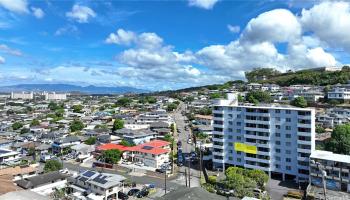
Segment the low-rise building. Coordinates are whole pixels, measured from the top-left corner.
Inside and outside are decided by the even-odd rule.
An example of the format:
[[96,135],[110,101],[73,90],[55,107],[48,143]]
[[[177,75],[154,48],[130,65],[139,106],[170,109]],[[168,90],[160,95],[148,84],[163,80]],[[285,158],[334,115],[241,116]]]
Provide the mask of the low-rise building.
[[210,125],[212,124],[213,116],[211,115],[195,115],[194,117],[195,121],[199,124],[206,125]]
[[164,163],[169,161],[170,145],[170,143],[166,141],[160,140],[153,140],[153,141],[131,147],[127,147],[119,144],[115,144],[111,143],[103,145],[96,147],[96,151],[100,152],[103,151],[113,149],[117,149],[123,152],[123,158],[132,162],[141,162],[145,164],[147,166],[158,168]]
[[338,87],[336,87],[334,88],[328,92],[328,96],[327,94],[329,100],[334,100],[343,101],[341,102],[349,101],[350,99],[350,89]]
[[101,173],[94,171],[89,170],[79,174],[76,177],[72,177],[69,181],[69,187],[68,185],[69,190],[76,199],[86,199],[97,200],[114,199],[118,199],[118,192],[123,190],[123,181],[127,179],[121,175],[106,173]]
[[346,155],[336,154],[331,152],[325,151],[316,150],[311,152],[310,159],[310,171],[309,182],[314,185],[321,187],[323,186],[322,178],[322,174],[321,170],[326,170],[326,177],[325,177],[327,189],[345,191],[350,192],[350,178],[349,174],[350,166],[350,156]]
[[0,165],[7,164],[13,164],[19,162],[21,158],[19,154],[20,153],[16,151],[12,151],[7,149],[0,149]]
[[67,137],[58,139],[53,142],[52,146],[52,150],[53,154],[55,154],[62,153],[64,149],[66,149],[74,145],[76,145],[81,143],[81,141],[78,137],[74,136],[69,136]]
[[65,93],[54,93],[56,92],[49,93],[45,92],[44,95],[45,96],[45,100],[66,100],[67,98],[67,94]]

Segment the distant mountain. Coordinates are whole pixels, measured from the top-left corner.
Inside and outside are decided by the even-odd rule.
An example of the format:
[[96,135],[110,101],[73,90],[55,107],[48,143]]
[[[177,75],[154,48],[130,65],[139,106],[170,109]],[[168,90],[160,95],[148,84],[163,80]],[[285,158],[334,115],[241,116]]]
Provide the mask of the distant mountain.
[[142,93],[149,92],[149,91],[141,89],[139,89],[131,87],[126,87],[122,86],[118,87],[104,87],[89,85],[91,86],[81,86],[66,84],[18,84],[20,85],[4,86],[0,86],[0,92],[9,92],[13,91],[17,92],[26,91],[36,91],[41,92],[39,91],[56,92],[78,92],[88,94],[114,94],[135,93]]

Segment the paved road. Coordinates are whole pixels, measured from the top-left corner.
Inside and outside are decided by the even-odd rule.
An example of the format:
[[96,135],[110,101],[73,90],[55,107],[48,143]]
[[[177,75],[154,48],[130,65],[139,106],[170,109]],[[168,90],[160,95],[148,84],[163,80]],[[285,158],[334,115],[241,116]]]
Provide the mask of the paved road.
[[180,113],[183,111],[185,111],[185,105],[182,101],[179,105],[179,106],[175,113],[173,114],[177,129],[179,130],[177,133],[177,141],[181,141],[182,143],[182,147],[183,153],[189,153],[192,151],[194,151],[194,149],[193,145],[187,143],[188,138],[192,136],[190,136],[190,129],[189,128],[186,132],[185,128],[186,124],[185,123],[185,116],[184,116]]
[[[121,175],[125,177],[130,179],[132,182],[136,182],[138,184],[155,184],[156,187],[160,188],[164,188],[165,181],[164,178],[162,178],[154,176],[132,176],[127,173],[129,172],[120,172],[115,170],[107,169],[95,168],[78,166],[80,165],[76,164],[75,164],[67,162],[63,162],[63,167],[73,171],[79,172],[80,171],[93,169],[100,172],[102,171],[103,172]],[[177,189],[180,185],[169,180],[168,182],[167,180],[167,190],[173,190]]]

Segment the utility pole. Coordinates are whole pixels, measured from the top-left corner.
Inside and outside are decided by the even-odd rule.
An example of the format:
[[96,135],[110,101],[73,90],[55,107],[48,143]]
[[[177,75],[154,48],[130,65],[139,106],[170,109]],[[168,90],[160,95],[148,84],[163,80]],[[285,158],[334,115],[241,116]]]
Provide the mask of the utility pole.
[[165,195],[167,191],[167,171],[165,169]]
[[185,178],[186,188],[188,186],[187,181],[187,171],[185,167]]
[[190,184],[191,179],[190,168],[191,160],[189,160],[188,163],[188,169],[189,173],[188,171],[189,175],[188,173],[189,180],[189,184],[188,184],[190,189],[191,185],[191,182]]
[[200,181],[201,181],[202,167],[202,143],[200,143],[200,150],[199,148],[200,152]]

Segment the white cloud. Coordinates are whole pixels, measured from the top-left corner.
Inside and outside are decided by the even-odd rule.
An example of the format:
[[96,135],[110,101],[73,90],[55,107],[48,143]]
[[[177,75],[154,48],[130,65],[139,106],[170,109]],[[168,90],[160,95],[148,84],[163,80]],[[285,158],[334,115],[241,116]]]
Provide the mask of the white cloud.
[[239,33],[240,31],[240,27],[239,26],[235,26],[228,24],[227,26],[228,30],[232,33]]
[[8,54],[15,56],[21,56],[23,55],[21,51],[16,49],[11,48],[4,44],[0,44],[0,51],[1,51]]
[[343,48],[350,51],[350,36],[347,31],[350,30],[350,4],[347,2],[323,2],[317,5],[316,5],[309,9],[303,9],[300,20],[302,24],[305,31],[310,31],[317,37],[322,41],[326,42],[329,46],[337,48]]
[[123,29],[119,29],[115,32],[117,33],[112,33],[106,38],[105,42],[110,44],[112,43],[122,45],[129,45],[136,40],[136,34],[134,32],[130,31],[126,31]]
[[301,27],[297,19],[289,10],[283,9],[276,9],[261,14],[256,18],[251,19],[244,30],[242,39],[251,42],[261,42],[265,41],[274,42],[286,42],[294,40],[299,38],[301,33]]
[[66,16],[71,19],[72,19],[80,23],[88,23],[90,18],[93,18],[97,16],[97,14],[90,8],[89,7],[76,4],[75,4],[72,9],[72,11],[66,13]]
[[56,30],[54,34],[55,36],[68,35],[77,35],[79,32],[78,28],[74,25],[71,25],[69,24]]
[[41,8],[31,7],[32,12],[35,17],[39,19],[43,18],[45,14],[44,12]]
[[208,10],[213,8],[214,6],[218,1],[219,0],[188,0],[189,6],[192,6],[204,9],[207,9]]
[[1,56],[0,57],[0,64],[4,64],[5,62],[5,58]]
[[10,11],[13,12],[21,14],[25,13],[29,13],[28,7],[27,6],[28,4],[26,0],[0,0],[0,6],[1,6]]

